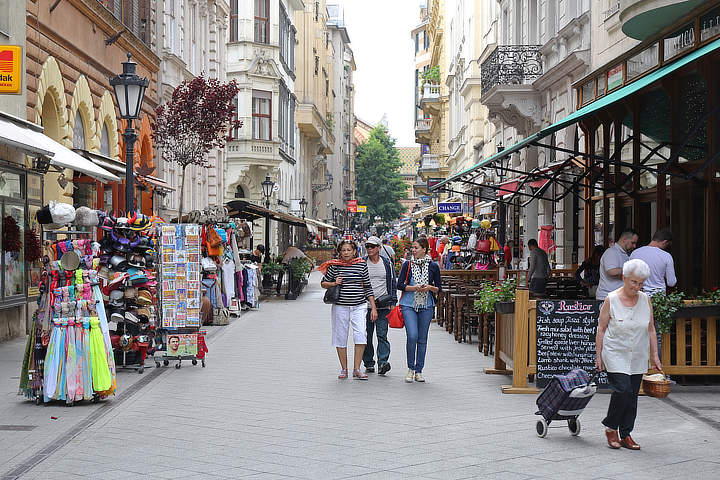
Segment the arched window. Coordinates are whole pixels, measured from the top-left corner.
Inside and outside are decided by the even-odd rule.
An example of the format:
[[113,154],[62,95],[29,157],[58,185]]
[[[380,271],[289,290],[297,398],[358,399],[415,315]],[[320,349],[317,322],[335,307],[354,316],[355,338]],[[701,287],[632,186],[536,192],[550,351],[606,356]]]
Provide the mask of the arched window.
[[241,188],[243,187],[239,185],[236,187],[235,198],[246,198],[246,196],[243,188]]
[[84,126],[81,115],[79,109],[76,112],[74,127],[73,132],[73,147],[80,149],[85,149],[85,133]]
[[100,153],[108,157],[110,156],[109,133],[106,122],[104,123],[101,131],[100,148]]

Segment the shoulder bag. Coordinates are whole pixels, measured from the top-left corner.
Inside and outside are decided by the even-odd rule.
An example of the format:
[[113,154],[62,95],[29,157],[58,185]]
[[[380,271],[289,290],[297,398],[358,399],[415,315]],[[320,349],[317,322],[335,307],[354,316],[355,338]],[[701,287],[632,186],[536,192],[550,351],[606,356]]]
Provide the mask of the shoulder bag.
[[327,288],[322,301],[326,304],[335,304],[339,300],[340,290],[340,285],[336,285],[328,289]]
[[[398,300],[398,304],[393,308],[387,316],[390,328],[404,328],[404,320],[402,312],[402,308]],[[411,267],[410,261],[408,261],[406,277],[405,282],[407,287],[407,280],[408,280]],[[401,293],[400,301],[405,292]]]

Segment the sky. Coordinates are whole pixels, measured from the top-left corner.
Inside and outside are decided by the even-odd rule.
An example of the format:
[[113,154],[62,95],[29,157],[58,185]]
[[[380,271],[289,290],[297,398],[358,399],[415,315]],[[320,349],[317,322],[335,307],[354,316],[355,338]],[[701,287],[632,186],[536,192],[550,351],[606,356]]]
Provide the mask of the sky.
[[414,46],[410,33],[413,27],[420,23],[419,10],[420,0],[328,0],[328,4],[339,3],[344,10],[344,18],[357,68],[354,75],[355,92],[355,115],[370,124],[377,124],[385,113],[390,134],[397,139],[396,146],[415,146],[413,106],[414,70]]

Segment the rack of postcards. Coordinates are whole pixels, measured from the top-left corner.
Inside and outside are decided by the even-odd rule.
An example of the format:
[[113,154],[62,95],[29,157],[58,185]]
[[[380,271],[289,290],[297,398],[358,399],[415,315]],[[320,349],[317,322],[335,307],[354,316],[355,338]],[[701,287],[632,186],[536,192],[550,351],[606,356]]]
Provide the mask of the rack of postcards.
[[158,225],[159,267],[160,272],[159,305],[160,328],[159,332],[162,336],[162,346],[155,354],[155,363],[158,368],[161,362],[166,366],[172,361],[176,361],[175,368],[180,368],[183,360],[190,360],[195,366],[199,359],[205,368],[205,345],[204,336],[205,332],[201,330],[200,312],[201,300],[201,269],[200,265],[201,227],[195,224]]

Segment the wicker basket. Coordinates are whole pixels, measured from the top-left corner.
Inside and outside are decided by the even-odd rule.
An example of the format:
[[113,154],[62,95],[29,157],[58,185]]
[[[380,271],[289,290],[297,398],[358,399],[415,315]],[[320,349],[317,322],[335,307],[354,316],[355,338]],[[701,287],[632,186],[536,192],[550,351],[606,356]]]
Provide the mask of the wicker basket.
[[663,373],[664,379],[662,380],[653,380],[646,377],[643,378],[642,387],[645,394],[657,398],[664,398],[668,396],[670,392],[670,385],[671,383]]

